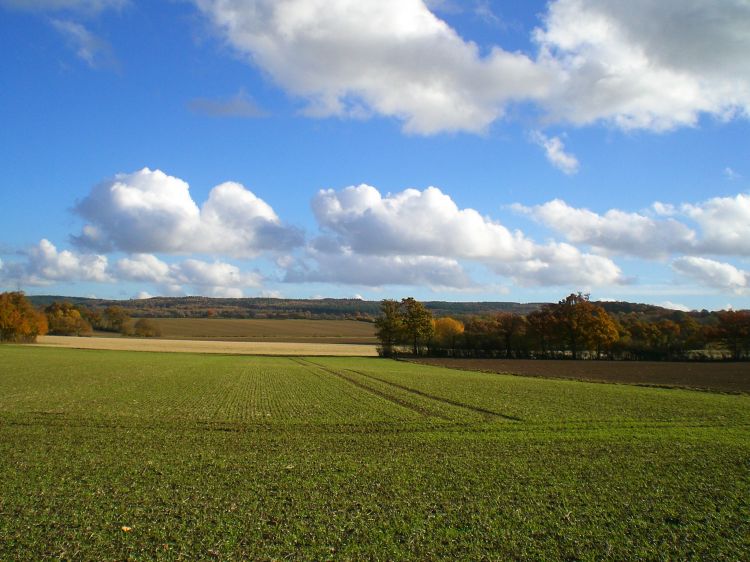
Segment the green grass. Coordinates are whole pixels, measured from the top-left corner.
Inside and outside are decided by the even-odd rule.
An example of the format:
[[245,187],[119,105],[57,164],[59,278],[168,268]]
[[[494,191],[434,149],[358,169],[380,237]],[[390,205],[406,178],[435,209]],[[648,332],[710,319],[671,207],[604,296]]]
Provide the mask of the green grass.
[[739,560],[750,550],[750,396],[536,379],[451,370],[376,359],[238,357],[67,350],[0,345],[0,560],[79,559],[490,559],[684,559]]

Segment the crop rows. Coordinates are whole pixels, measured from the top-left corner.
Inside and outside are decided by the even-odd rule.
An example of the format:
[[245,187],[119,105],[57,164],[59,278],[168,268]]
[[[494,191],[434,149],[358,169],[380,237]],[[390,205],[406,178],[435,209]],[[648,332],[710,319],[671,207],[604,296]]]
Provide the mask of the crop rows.
[[676,559],[744,560],[750,545],[750,396],[617,386],[462,372],[378,359],[251,357],[113,352],[0,346],[0,560],[81,559],[313,559],[472,559]]

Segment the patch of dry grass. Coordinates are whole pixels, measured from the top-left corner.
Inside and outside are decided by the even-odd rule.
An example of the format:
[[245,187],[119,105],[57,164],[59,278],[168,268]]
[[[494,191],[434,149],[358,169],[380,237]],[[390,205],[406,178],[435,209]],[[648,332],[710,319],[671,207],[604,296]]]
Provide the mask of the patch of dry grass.
[[294,355],[315,356],[377,356],[375,345],[328,343],[313,343],[263,342],[209,341],[187,340],[90,337],[48,336],[39,336],[37,345],[52,347],[131,351],[177,352],[252,355],[271,355],[290,356]]

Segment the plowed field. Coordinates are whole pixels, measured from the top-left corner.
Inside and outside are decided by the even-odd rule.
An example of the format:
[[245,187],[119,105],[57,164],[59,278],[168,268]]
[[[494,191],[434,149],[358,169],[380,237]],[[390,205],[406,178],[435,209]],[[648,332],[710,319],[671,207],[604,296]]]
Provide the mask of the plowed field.
[[750,362],[656,362],[528,360],[472,359],[437,358],[425,358],[415,361],[422,364],[447,367],[454,369],[500,373],[552,378],[602,382],[712,390],[727,392],[750,392]]

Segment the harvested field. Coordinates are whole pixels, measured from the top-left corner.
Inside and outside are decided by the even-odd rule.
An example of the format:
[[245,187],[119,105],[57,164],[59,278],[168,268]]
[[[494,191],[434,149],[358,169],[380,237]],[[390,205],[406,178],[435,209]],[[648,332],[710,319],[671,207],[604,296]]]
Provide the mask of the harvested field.
[[297,343],[306,343],[377,344],[374,323],[349,320],[308,320],[292,319],[286,320],[187,318],[155,318],[151,320],[160,328],[163,337],[167,339],[186,339],[197,340],[206,339],[230,341],[271,341]]
[[248,341],[186,340],[126,338],[118,337],[79,337],[57,336],[40,336],[36,345],[67,348],[101,350],[140,351],[207,353],[214,354],[267,355],[292,356],[296,355],[317,356],[377,356],[376,347],[372,345],[316,342],[298,343],[269,341],[253,342]]
[[518,375],[586,381],[686,388],[727,392],[750,392],[750,362],[651,362],[528,360],[474,359],[440,358],[423,358],[415,361],[422,364],[442,366],[455,369],[514,374]]

